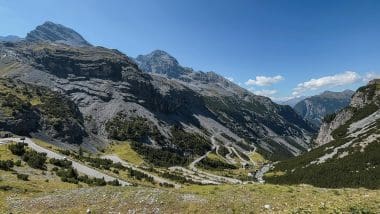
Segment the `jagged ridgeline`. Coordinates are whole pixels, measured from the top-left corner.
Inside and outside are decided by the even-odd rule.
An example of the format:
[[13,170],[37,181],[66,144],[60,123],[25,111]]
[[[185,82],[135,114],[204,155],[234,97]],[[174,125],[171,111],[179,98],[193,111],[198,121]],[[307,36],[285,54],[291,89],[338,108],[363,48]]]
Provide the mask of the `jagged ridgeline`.
[[[132,142],[131,146],[149,162],[160,165],[185,164],[211,149],[210,137],[217,134],[219,144],[233,143],[241,152],[257,147],[259,152],[271,159],[282,159],[297,155],[310,148],[311,140],[315,130],[289,107],[277,105],[268,98],[255,95],[213,72],[200,72],[181,66],[176,59],[163,51],[156,51],[133,59],[116,50],[93,46],[72,29],[50,22],[46,22],[28,34],[26,38],[0,43],[0,73],[2,77],[16,80],[28,85],[29,90],[35,87],[48,92],[30,100],[19,99],[26,104],[36,119],[27,122],[35,124],[23,128],[10,124],[12,120],[4,120],[1,129],[21,134],[39,133],[50,139],[79,144],[93,151],[106,147],[111,140],[126,140]],[[62,105],[58,100],[42,103],[54,107],[38,110],[40,106],[32,104],[37,97],[57,95],[62,101]],[[24,119],[20,116],[16,121],[20,125]],[[55,109],[68,112],[48,112]],[[7,112],[6,107],[2,107],[2,112]]]
[[274,169],[265,177],[268,182],[283,184],[291,184],[308,183],[316,186],[337,188],[344,187],[363,187],[376,189],[380,188],[380,113],[379,109],[380,103],[380,80],[373,80],[366,86],[359,88],[353,96],[349,106],[337,113],[326,117],[324,124],[322,124],[317,140],[319,147],[305,154],[282,162],[276,165]]

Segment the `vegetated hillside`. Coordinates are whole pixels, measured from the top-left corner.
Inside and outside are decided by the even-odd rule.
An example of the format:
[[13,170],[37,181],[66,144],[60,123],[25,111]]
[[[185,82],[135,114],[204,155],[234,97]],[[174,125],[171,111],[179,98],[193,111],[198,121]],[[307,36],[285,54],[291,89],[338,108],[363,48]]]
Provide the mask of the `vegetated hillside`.
[[[61,25],[47,22],[28,35],[39,35],[37,40],[31,39],[14,43],[0,43],[0,74],[5,77],[17,79],[29,84],[42,86],[65,95],[72,100],[79,109],[84,119],[85,134],[90,136],[84,140],[84,145],[87,149],[95,151],[108,145],[109,140],[133,140],[133,148],[153,163],[160,163],[160,165],[171,165],[187,163],[199,155],[206,153],[210,147],[203,144],[214,134],[225,133],[219,139],[222,144],[241,141],[258,146],[260,152],[274,159],[283,158],[299,154],[310,147],[310,139],[315,131],[290,108],[277,105],[268,98],[254,95],[213,72],[196,72],[180,66],[174,58],[161,51],[147,58],[142,68],[155,68],[154,72],[142,72],[135,61],[117,50],[78,44],[83,42],[76,32]],[[193,142],[204,142],[194,148],[190,148],[182,143],[176,143],[173,127],[183,132],[193,133],[189,138],[194,138]],[[73,45],[72,38],[80,39]],[[148,130],[138,130],[140,125]]]
[[51,139],[56,139],[68,143],[82,143],[82,138],[86,137],[83,118],[79,110],[74,103],[63,95],[45,88],[24,83],[18,80],[6,79],[0,79],[0,130],[5,131],[9,131],[21,135],[28,135],[32,133],[45,135]]
[[316,141],[321,146],[311,151],[300,156],[276,164],[274,169],[266,176],[266,180],[271,183],[288,184],[293,184],[306,183],[321,187],[330,187],[334,188],[347,187],[364,187],[374,189],[380,188],[380,113],[379,109],[380,103],[380,80],[373,80],[366,86],[359,88],[352,98],[350,105],[339,112],[325,118],[325,122],[321,127],[318,137]]
[[312,96],[305,99],[299,102],[294,106],[294,110],[303,118],[313,124],[314,126],[318,127],[323,123],[323,119],[326,115],[334,113],[349,105],[352,96],[354,92],[350,90],[346,90],[341,92],[336,92],[326,91],[319,95]]

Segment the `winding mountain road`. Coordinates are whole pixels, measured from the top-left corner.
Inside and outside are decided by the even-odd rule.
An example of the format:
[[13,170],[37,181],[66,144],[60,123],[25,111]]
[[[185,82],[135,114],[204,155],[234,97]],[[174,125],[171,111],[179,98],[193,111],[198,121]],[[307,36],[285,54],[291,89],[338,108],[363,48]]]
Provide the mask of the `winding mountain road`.
[[114,162],[115,163],[120,163],[124,166],[128,168],[132,168],[133,170],[138,171],[152,177],[155,182],[158,183],[166,183],[174,185],[175,188],[180,188],[181,186],[181,185],[153,174],[149,172],[143,170],[119,158],[118,156],[114,155],[106,155],[101,157],[104,159],[108,159]]
[[207,153],[200,157],[196,159],[191,163],[189,164],[189,168],[194,171],[197,171],[197,168],[194,166],[209,155],[209,153],[211,153],[217,146],[215,139],[215,134],[210,138],[212,145],[212,146],[211,150],[207,152]]
[[118,180],[121,185],[124,186],[129,186],[132,184],[131,183],[121,180],[118,178],[111,176],[89,167],[85,165],[74,160],[70,159],[65,156],[52,151],[42,147],[36,144],[29,138],[25,138],[25,140],[24,141],[19,138],[6,138],[4,139],[0,139],[0,144],[6,144],[12,142],[22,142],[26,143],[29,147],[37,152],[44,153],[46,153],[48,158],[62,159],[66,159],[71,161],[72,163],[72,167],[81,173],[90,176],[88,177],[103,178],[106,182],[111,181]]
[[[243,182],[241,181],[233,178],[225,177],[217,175],[203,171],[197,168],[195,165],[202,160],[207,157],[207,155],[211,152],[217,147],[217,142],[216,144],[215,136],[218,134],[213,134],[210,139],[213,146],[212,146],[211,150],[207,152],[207,153],[193,161],[193,162],[188,165],[189,169],[193,171],[203,175],[203,176],[207,177],[208,180],[214,181],[218,183],[228,183],[239,184]],[[178,169],[183,168],[181,167],[175,167]],[[187,169],[182,169],[180,170],[184,171]]]

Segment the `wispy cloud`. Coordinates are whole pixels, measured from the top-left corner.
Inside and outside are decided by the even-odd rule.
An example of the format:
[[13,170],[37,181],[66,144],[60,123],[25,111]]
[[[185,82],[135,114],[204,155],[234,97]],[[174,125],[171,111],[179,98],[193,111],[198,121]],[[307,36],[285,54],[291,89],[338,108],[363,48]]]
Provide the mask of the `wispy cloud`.
[[258,90],[250,89],[254,94],[262,96],[270,97],[277,93],[277,90]]
[[354,83],[360,80],[361,79],[360,75],[355,72],[351,71],[346,71],[346,72],[330,76],[326,76],[316,79],[311,79],[308,81],[301,83],[298,84],[293,90],[292,94],[293,96],[297,96],[303,93],[311,90],[315,90],[336,86],[340,86]]
[[254,79],[250,79],[246,82],[244,83],[248,86],[269,86],[285,79],[280,75],[276,75],[278,76],[269,77],[265,76],[256,76],[256,78]]

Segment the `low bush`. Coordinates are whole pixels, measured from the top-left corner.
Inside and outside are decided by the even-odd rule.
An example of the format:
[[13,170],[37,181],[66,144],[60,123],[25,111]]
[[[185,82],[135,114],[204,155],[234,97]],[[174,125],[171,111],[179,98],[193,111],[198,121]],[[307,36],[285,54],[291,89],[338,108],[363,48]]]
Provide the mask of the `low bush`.
[[0,160],[0,169],[2,170],[9,171],[14,167],[14,163],[13,160]]
[[28,144],[24,143],[19,143],[21,142],[14,144],[10,144],[8,147],[8,148],[12,153],[13,154],[19,156],[23,156],[26,151],[25,146]]
[[25,161],[29,166],[33,168],[45,170],[46,169],[46,165],[45,164],[47,159],[46,154],[47,153],[39,153],[35,151],[26,151],[22,157],[23,161]]
[[66,168],[68,168],[72,166],[72,162],[68,160],[62,159],[57,159],[53,158],[49,160],[49,163],[59,167]]
[[17,178],[20,180],[27,181],[29,180],[29,175],[25,174],[17,174]]

